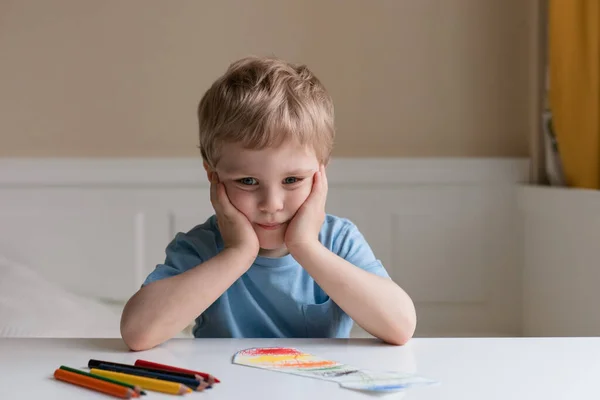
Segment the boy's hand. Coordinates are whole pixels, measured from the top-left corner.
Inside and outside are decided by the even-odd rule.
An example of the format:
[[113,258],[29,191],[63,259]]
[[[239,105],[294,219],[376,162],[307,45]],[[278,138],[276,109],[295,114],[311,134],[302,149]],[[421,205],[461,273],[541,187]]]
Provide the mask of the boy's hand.
[[318,236],[325,218],[325,209],[328,187],[327,178],[325,172],[325,168],[322,164],[318,170],[314,175],[312,189],[309,195],[290,222],[285,234],[285,244],[289,251],[293,254],[304,246],[309,246],[319,244]]
[[210,192],[210,199],[216,214],[219,229],[224,242],[225,249],[237,249],[255,258],[259,251],[259,243],[258,238],[250,222],[247,217],[231,204],[223,184],[219,182],[217,175],[214,172],[211,179]]

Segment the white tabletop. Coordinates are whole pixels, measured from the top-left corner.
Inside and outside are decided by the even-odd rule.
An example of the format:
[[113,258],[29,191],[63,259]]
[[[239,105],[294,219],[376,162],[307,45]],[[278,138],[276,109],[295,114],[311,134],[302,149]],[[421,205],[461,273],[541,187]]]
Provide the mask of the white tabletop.
[[[311,339],[292,340],[288,339],[210,339],[206,340],[174,339],[154,349],[143,352],[129,352],[120,339],[7,339],[0,339],[0,399],[62,399],[107,399],[111,397],[54,380],[51,374],[61,365],[85,369],[90,358],[130,364],[139,358],[211,373],[222,381],[212,389],[199,393],[192,393],[182,397],[188,399],[286,399],[370,399],[378,396],[341,388],[337,383],[236,365],[231,362],[233,354],[245,348],[282,346],[295,347],[306,352],[357,367],[373,370],[411,372],[439,381],[439,385],[411,388],[402,395],[397,393],[383,395],[388,399],[487,399],[600,399],[600,338],[532,338],[414,339],[402,347],[389,346],[370,339],[333,340]],[[149,391],[142,399],[147,400],[175,397]]]

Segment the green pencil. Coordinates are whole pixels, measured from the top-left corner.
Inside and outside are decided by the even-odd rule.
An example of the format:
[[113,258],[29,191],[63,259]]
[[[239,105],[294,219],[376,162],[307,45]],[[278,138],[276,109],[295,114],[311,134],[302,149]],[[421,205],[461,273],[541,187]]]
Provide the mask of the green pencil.
[[112,379],[108,378],[98,375],[89,373],[62,365],[59,368],[71,372],[76,373],[101,380],[130,388],[135,392],[141,395],[147,395],[139,386],[133,385]]

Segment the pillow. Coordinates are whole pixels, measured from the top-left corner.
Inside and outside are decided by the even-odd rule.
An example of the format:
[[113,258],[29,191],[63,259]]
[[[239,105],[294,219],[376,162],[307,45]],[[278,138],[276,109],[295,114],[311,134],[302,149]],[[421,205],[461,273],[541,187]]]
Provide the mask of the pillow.
[[100,302],[74,294],[48,281],[27,266],[0,256],[0,337],[51,337],[120,338],[120,312]]

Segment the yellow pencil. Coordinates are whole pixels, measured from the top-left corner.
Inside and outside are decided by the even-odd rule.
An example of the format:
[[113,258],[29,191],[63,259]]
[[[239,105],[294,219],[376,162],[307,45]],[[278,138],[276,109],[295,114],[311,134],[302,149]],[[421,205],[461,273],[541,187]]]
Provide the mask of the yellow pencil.
[[158,379],[144,377],[128,374],[92,368],[90,372],[94,374],[121,381],[130,384],[139,386],[144,389],[171,394],[175,394],[182,395],[186,393],[192,392],[192,389],[182,384]]

